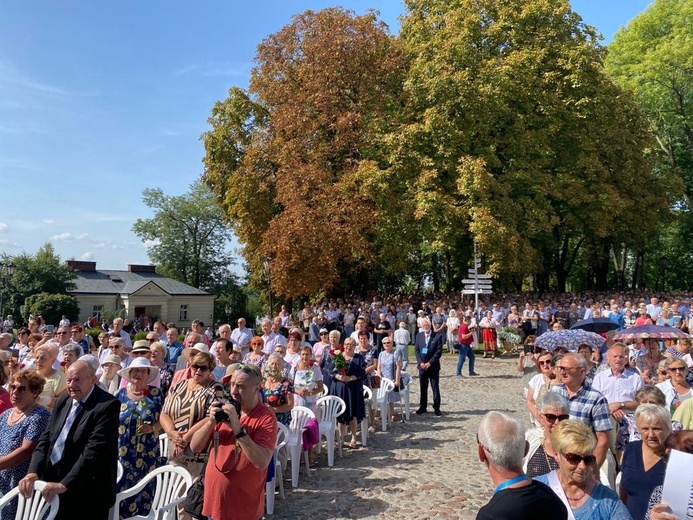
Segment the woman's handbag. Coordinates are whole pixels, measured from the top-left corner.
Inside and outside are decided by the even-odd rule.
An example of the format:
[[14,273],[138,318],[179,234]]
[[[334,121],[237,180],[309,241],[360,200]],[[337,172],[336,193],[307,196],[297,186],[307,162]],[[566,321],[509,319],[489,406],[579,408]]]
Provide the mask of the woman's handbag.
[[380,376],[376,375],[372,375],[370,380],[372,389],[376,389],[380,388],[381,383],[381,379]]
[[192,486],[189,489],[184,504],[184,511],[193,518],[200,519],[207,518],[202,515],[204,496],[204,478],[206,467],[206,462],[201,471],[199,478],[193,482]]

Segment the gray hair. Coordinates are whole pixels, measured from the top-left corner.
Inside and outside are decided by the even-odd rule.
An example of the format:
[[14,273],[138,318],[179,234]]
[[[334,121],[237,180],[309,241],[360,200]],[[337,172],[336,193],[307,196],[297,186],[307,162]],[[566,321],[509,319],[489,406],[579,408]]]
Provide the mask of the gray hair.
[[525,452],[525,427],[516,419],[500,412],[492,411],[481,417],[478,434],[479,441],[483,446],[490,464],[499,469],[514,471],[522,471],[523,460]]
[[683,364],[685,368],[687,368],[687,364],[686,363],[683,359],[678,357],[672,356],[673,357],[669,357],[664,360],[664,367],[667,371],[669,370],[671,365],[676,362]]
[[581,354],[573,352],[570,352],[564,355],[564,359],[567,357],[571,357],[575,359],[577,363],[578,367],[582,368],[586,370],[588,369],[588,364],[586,359]]
[[556,409],[563,413],[568,414],[569,412],[569,401],[565,396],[557,392],[546,392],[537,402],[537,408],[542,414],[548,408]]
[[3,339],[8,341],[8,344],[11,344],[13,340],[13,335],[10,333],[5,332],[5,333],[0,334],[0,339]]
[[270,354],[267,360],[267,363],[274,359],[278,359],[280,361],[280,365],[283,369],[285,362],[284,357],[280,354],[275,352],[275,353]]
[[75,356],[79,357],[78,358],[82,356],[82,351],[81,346],[74,343],[69,343],[62,347],[63,354],[66,352],[72,352]]
[[665,438],[671,434],[671,416],[669,411],[665,407],[654,404],[641,404],[635,411],[634,417],[637,425],[640,421],[647,424],[656,424],[662,426]]
[[263,318],[261,322],[261,326],[267,324],[272,325],[273,323],[273,321],[268,318]]

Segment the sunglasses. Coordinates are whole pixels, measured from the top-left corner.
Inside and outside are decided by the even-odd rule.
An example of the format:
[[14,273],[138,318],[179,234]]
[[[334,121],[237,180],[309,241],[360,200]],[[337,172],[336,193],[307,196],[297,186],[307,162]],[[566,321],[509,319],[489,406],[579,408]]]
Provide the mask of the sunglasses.
[[687,370],[687,368],[685,367],[669,367],[668,371],[676,372],[680,371],[682,372]]
[[570,367],[560,366],[556,366],[557,369],[561,372],[568,372],[579,368],[581,367]]
[[327,335],[329,334],[327,333],[319,333],[320,336]]
[[71,334],[65,331],[62,332],[57,332],[54,334],[59,335],[64,335]]
[[596,457],[593,455],[582,455],[571,453],[562,453],[563,457],[572,465],[579,465],[579,463],[584,461],[585,465],[590,466],[596,463]]
[[201,365],[193,364],[191,367],[193,371],[195,371],[199,370],[203,372],[210,370],[210,367],[206,365]]
[[9,386],[9,389],[11,392],[14,391],[18,393],[26,392],[27,388],[25,385],[15,385],[13,384]]
[[554,423],[558,421],[561,421],[569,419],[569,415],[567,414],[556,415],[554,414],[542,414],[546,419],[549,423]]
[[551,365],[551,360],[547,360],[545,361],[538,361],[539,365]]
[[149,343],[157,341],[157,338],[146,338],[148,342],[151,342]]

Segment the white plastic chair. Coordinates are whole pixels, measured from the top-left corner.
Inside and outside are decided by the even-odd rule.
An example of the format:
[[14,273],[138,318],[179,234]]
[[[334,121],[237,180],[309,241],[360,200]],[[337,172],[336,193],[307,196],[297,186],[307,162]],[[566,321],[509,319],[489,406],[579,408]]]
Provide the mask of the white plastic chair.
[[[308,408],[300,406],[295,406],[291,412],[292,419],[289,429],[289,434],[286,445],[291,462],[292,482],[292,487],[298,487],[300,463],[300,459],[302,448],[303,432],[308,421],[315,418],[314,413]],[[306,451],[304,455],[307,473],[309,471],[308,453]]]
[[112,520],[119,520],[120,503],[127,498],[138,495],[152,480],[156,481],[151,510],[147,516],[134,516],[124,520],[174,520],[177,516],[176,507],[185,500],[188,491],[192,484],[192,477],[185,468],[170,465],[166,465],[155,469],[149,473],[134,486],[117,494],[115,504],[112,510]]
[[410,385],[413,379],[411,375],[403,371],[401,371],[400,377],[403,384],[404,388],[400,390],[400,396],[404,403],[405,418],[408,422],[410,419]]
[[121,480],[124,474],[124,468],[121,462],[119,461],[117,461],[117,478],[116,483],[119,483]]
[[373,391],[368,387],[364,385],[363,390],[365,405],[365,414],[364,418],[361,422],[362,446],[366,447],[367,445],[369,421],[369,410],[372,405],[373,395]]
[[17,512],[15,518],[23,520],[43,520],[45,515],[45,520],[53,520],[57,514],[59,506],[59,495],[55,495],[48,503],[43,497],[41,493],[47,483],[38,479],[34,483],[34,491],[32,495],[29,499],[24,498],[19,491],[18,486],[12,489],[0,499],[0,512],[10,502],[18,496]]
[[159,435],[159,444],[160,458],[164,461],[168,462],[168,455],[169,443],[170,441],[168,436],[165,432]]
[[273,479],[266,483],[266,513],[269,515],[273,514],[275,498],[275,490],[277,482],[279,483],[280,492],[280,496],[283,500],[285,497],[283,483],[281,462],[279,460],[279,450],[285,445],[289,435],[289,431],[287,427],[280,423],[277,423],[278,428],[277,437],[274,453],[274,458],[275,470]]
[[382,426],[382,431],[387,431],[387,425],[389,417],[388,398],[388,394],[394,390],[394,382],[390,379],[381,376],[381,383],[379,388],[377,388],[376,397],[376,405],[380,410]]
[[[335,435],[337,431],[337,417],[346,411],[346,404],[339,396],[326,396],[317,400],[316,405],[316,414],[319,426],[320,440],[325,436],[328,459],[328,467],[334,466],[334,455]],[[342,448],[343,440],[339,434],[339,455],[343,457]],[[322,443],[318,442],[317,452],[320,453]]]

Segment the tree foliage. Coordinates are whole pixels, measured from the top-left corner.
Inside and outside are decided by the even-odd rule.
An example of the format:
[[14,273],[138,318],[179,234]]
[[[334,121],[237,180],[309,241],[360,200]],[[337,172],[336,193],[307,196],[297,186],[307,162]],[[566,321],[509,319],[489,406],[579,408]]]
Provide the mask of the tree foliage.
[[213,292],[232,278],[229,267],[232,263],[231,253],[226,249],[232,237],[231,229],[225,222],[222,212],[213,195],[201,182],[197,181],[190,186],[189,192],[179,196],[166,195],[160,188],[148,188],[143,191],[143,203],[154,211],[154,217],[150,219],[138,219],[133,226],[133,232],[144,241],[150,241],[154,244],[148,247],[148,253],[152,261],[157,264],[158,272],[192,286]]
[[313,293],[334,287],[348,271],[375,261],[373,238],[382,219],[377,202],[379,182],[370,175],[364,184],[362,168],[377,172],[381,179],[387,174],[378,169],[383,160],[379,139],[396,121],[405,63],[396,43],[373,13],[361,16],[336,8],[294,16],[293,22],[259,44],[248,92],[233,87],[226,100],[215,104],[209,122],[213,128],[203,136],[206,151],[204,180],[218,194],[244,248],[243,253],[258,283],[262,259],[272,257],[272,290],[287,297]]
[[24,304],[21,309],[23,318],[28,321],[30,315],[37,316],[42,316],[47,323],[58,324],[64,314],[72,323],[78,321],[80,308],[76,298],[74,296],[63,294],[53,294],[42,292],[43,293],[34,294],[27,297]]
[[[670,180],[653,174],[646,123],[629,95],[609,80],[602,67],[603,50],[593,29],[585,25],[565,0],[538,0],[522,2],[427,0],[407,3],[409,11],[403,21],[402,39],[412,58],[407,84],[412,118],[401,134],[399,151],[411,168],[410,196],[417,201],[416,215],[439,240],[441,250],[450,250],[451,220],[476,240],[491,272],[506,275],[552,272],[559,274],[559,290],[564,290],[566,277],[577,251],[586,244],[619,244],[632,238],[626,223],[631,214],[648,212],[644,220],[655,224],[668,209],[669,199],[661,188],[670,188]],[[649,225],[642,232],[651,234],[655,229]],[[610,218],[603,218],[606,207]]]
[[14,276],[8,281],[4,299],[4,308],[6,314],[10,313],[19,316],[21,307],[29,296],[40,293],[59,294],[65,294],[74,287],[75,272],[63,263],[50,243],[45,243],[33,256],[25,253],[15,256],[5,256],[2,262],[15,264]]

